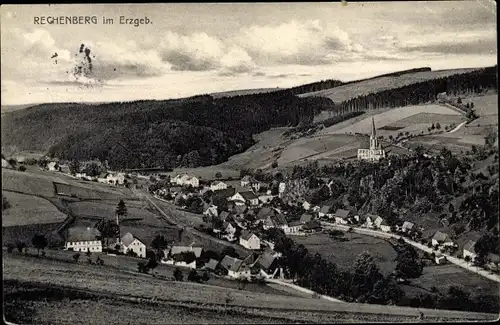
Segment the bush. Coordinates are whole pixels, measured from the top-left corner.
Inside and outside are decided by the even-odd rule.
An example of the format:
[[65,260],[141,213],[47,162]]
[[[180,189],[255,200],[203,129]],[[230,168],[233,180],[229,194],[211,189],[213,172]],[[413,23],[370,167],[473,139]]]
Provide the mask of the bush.
[[18,170],[22,172],[25,172],[26,171],[26,167],[22,165],[20,166],[19,166]]
[[182,271],[178,268],[176,268],[173,274],[176,281],[182,281],[183,279],[183,275]]

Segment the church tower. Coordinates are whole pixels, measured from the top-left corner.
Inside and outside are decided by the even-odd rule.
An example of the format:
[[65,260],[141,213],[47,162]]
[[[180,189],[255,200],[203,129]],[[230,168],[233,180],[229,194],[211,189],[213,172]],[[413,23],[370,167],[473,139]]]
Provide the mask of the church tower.
[[372,129],[370,137],[370,150],[376,150],[380,149],[376,135],[376,130],[373,116],[372,118]]

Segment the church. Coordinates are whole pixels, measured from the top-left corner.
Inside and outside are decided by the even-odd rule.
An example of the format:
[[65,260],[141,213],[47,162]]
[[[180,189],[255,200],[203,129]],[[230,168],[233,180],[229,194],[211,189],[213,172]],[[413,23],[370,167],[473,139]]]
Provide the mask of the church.
[[366,160],[376,162],[386,157],[386,153],[382,148],[376,136],[376,132],[375,123],[372,116],[372,131],[370,137],[370,149],[358,149],[358,160]]

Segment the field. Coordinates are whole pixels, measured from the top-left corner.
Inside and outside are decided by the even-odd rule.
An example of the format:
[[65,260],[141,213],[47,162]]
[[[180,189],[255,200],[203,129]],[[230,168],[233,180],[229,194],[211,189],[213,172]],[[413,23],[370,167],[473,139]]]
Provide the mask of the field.
[[228,91],[215,93],[209,94],[214,98],[231,97],[238,96],[255,94],[266,93],[281,90],[280,88],[262,88],[258,89],[247,89]]
[[473,71],[478,69],[455,69],[453,70],[439,70],[404,74],[400,76],[392,76],[380,77],[368,80],[366,80],[333,88],[299,95],[299,97],[309,97],[313,96],[330,98],[333,102],[338,103],[360,95],[368,94],[401,87],[407,85],[448,76],[460,73],[465,73]]
[[379,266],[383,274],[388,274],[393,271],[396,265],[394,261],[396,253],[390,244],[384,240],[353,233],[344,235],[349,241],[338,241],[333,239],[326,234],[315,234],[308,236],[293,236],[293,239],[299,244],[303,244],[312,254],[319,253],[324,257],[333,262],[340,268],[347,270],[351,268],[358,255],[365,251],[370,252]]
[[[76,300],[84,294],[92,294],[121,300],[127,299],[137,302],[137,298],[150,299],[155,296],[159,304],[189,304],[195,313],[202,307],[220,311],[229,310],[233,316],[236,311],[244,309],[253,316],[282,317],[302,322],[324,322],[344,320],[356,321],[415,320],[418,315],[418,309],[389,306],[337,303],[320,300],[245,291],[208,285],[174,281],[164,282],[156,278],[135,274],[130,274],[104,267],[96,272],[96,266],[51,261],[40,259],[3,254],[4,272],[4,282],[10,285],[9,290],[34,287],[58,287],[70,291],[78,291],[78,294],[55,294],[54,297],[69,296]],[[493,319],[495,315],[432,310],[423,310],[427,320],[443,318],[451,319]],[[49,318],[47,322],[53,324],[53,319],[59,319],[44,310],[54,310],[53,301],[47,299],[47,303],[27,304],[34,308],[37,315]],[[67,314],[65,309],[59,309],[59,314],[64,314],[72,320],[75,308],[66,301],[56,302],[56,306],[69,309]],[[128,309],[131,322],[138,316],[135,309]],[[99,314],[99,319],[109,318],[113,316]],[[147,301],[138,301],[140,306],[147,305]],[[25,305],[25,301],[21,300],[17,304]],[[116,314],[116,310],[112,309],[111,313]],[[166,313],[166,322],[170,322]]]
[[[346,125],[337,124],[322,130],[319,134],[342,134],[357,133],[370,134],[372,125],[372,116],[377,129],[377,135],[396,134],[402,131],[407,131],[403,128],[411,127],[417,124],[425,125],[421,129],[427,132],[427,128],[433,123],[439,122],[444,129],[444,125],[455,123],[462,121],[462,115],[457,111],[442,105],[431,104],[429,105],[420,105],[400,107],[382,111],[378,114],[374,111],[368,116],[363,115],[363,118],[353,123]],[[387,126],[401,128],[397,130],[384,130],[383,128]]]
[[56,223],[64,221],[67,216],[56,208],[51,202],[46,199],[34,196],[15,193],[4,190],[2,193],[6,198],[10,205],[10,207],[2,212],[2,227],[19,226],[33,224]]

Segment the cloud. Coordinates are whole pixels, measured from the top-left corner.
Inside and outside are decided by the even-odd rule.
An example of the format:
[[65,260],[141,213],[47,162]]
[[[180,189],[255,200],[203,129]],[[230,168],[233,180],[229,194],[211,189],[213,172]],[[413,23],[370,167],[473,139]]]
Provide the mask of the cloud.
[[318,20],[311,20],[302,22],[293,20],[287,23],[275,26],[253,26],[241,29],[233,41],[248,52],[256,61],[268,64],[290,64],[311,65],[331,63],[340,60],[353,52],[363,52],[363,47],[350,39],[349,35],[344,31],[333,25],[321,25]]
[[162,60],[171,64],[171,69],[183,71],[185,70],[194,71],[198,71],[211,70],[220,67],[220,60],[224,53],[224,44],[219,40],[204,33],[196,33],[189,36],[184,36],[171,32],[167,32],[162,39],[159,45],[159,54]]

